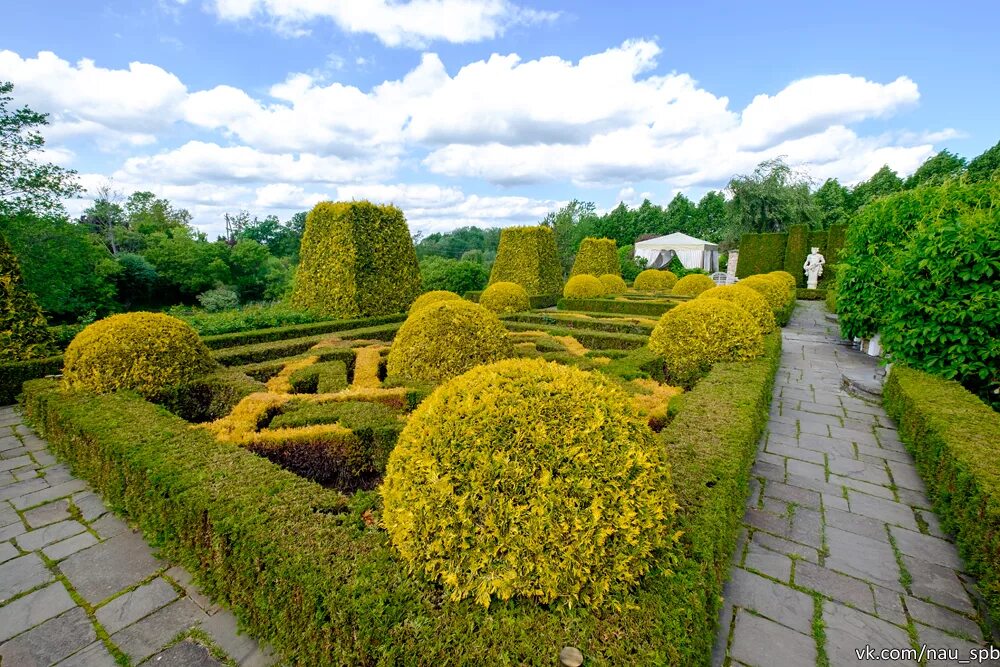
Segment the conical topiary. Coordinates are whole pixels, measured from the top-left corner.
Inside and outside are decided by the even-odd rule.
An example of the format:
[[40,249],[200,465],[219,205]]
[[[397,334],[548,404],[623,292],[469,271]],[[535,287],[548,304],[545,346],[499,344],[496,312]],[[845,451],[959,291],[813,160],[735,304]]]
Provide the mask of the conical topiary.
[[4,237],[0,234],[0,362],[16,361],[44,357],[52,353],[53,337],[48,329],[46,320],[33,296],[24,285],[19,265],[14,253]]

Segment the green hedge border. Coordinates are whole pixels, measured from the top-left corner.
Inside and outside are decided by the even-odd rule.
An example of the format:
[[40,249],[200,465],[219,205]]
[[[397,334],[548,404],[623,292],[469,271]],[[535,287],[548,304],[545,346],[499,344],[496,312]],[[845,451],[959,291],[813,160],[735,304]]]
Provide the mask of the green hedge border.
[[584,317],[570,313],[558,312],[549,312],[547,313],[519,313],[505,316],[500,319],[505,322],[529,323],[541,326],[550,326],[608,332],[649,336],[655,325],[651,324],[643,324],[629,321],[599,320],[592,317]]
[[504,326],[511,331],[530,331],[534,330],[543,331],[554,336],[571,336],[584,346],[590,349],[610,349],[629,350],[644,347],[648,340],[648,335],[639,335],[626,333],[602,331],[532,322],[505,321]]
[[669,575],[655,568],[621,608],[601,611],[547,607],[515,601],[494,604],[487,610],[469,601],[453,604],[408,571],[393,553],[384,532],[377,529],[378,501],[373,493],[358,493],[350,499],[304,480],[240,448],[223,444],[178,418],[130,393],[96,396],[82,392],[62,393],[51,379],[28,382],[23,403],[28,420],[47,437],[54,452],[104,495],[110,505],[136,523],[165,556],[191,569],[205,592],[234,609],[242,625],[296,664],[433,664],[494,662],[501,656],[512,664],[551,664],[563,645],[580,645],[590,664],[705,664],[710,657],[721,596],[749,491],[748,480],[759,437],[766,424],[772,383],[780,358],[780,331],[767,336],[764,357],[750,362],[719,364],[685,396],[677,416],[658,436],[673,455],[673,476],[678,495],[682,554]]
[[[529,304],[532,309],[542,309],[554,307],[560,298],[559,294],[546,294],[542,295],[529,295]],[[469,291],[464,294],[463,298],[473,302],[478,303],[483,291]]]
[[25,361],[4,363],[0,364],[0,405],[7,405],[15,403],[21,391],[23,383],[30,380],[41,378],[47,375],[53,375],[62,374],[63,356],[59,355],[41,359]]
[[622,314],[657,317],[677,305],[679,301],[666,302],[662,301],[655,302],[635,300],[589,299],[564,299],[558,300],[557,309],[563,311],[572,311]]
[[975,574],[994,623],[1000,623],[1000,465],[996,449],[1000,439],[1000,415],[958,383],[905,367],[893,366],[883,390],[883,400],[886,411],[897,423],[900,437],[912,454],[944,528],[956,536],[959,549],[971,573]]
[[298,338],[305,336],[342,331],[404,321],[406,317],[405,313],[365,318],[326,321],[322,322],[261,329],[202,337],[206,346],[213,350]]
[[803,300],[825,300],[827,295],[827,290],[820,288],[818,289],[796,288],[796,298]]

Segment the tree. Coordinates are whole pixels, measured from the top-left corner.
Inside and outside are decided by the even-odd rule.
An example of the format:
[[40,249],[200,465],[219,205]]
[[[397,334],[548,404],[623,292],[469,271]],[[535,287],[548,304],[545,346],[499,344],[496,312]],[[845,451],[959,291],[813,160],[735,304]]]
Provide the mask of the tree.
[[911,175],[906,179],[904,187],[908,189],[922,185],[939,185],[949,178],[955,178],[959,176],[965,171],[966,165],[965,159],[947,150],[943,150],[927,160]]
[[885,165],[866,181],[859,183],[853,189],[851,195],[851,205],[856,211],[876,198],[899,192],[904,189],[903,182],[894,170]]
[[41,310],[32,295],[24,286],[17,259],[4,237],[0,234],[0,362],[16,361],[47,356],[51,351],[53,339]]
[[837,179],[828,179],[814,194],[814,198],[819,210],[819,218],[820,226],[825,229],[835,224],[846,224],[851,212],[851,194],[849,189],[839,183]]
[[732,196],[729,206],[725,234],[726,240],[733,241],[745,233],[781,232],[794,224],[812,224],[819,220],[819,211],[811,195],[809,177],[792,170],[781,158],[761,162],[752,174],[733,176],[727,187]]
[[687,234],[692,234],[696,232],[697,224],[697,206],[682,193],[678,193],[669,203],[665,212],[665,226],[658,229],[643,229],[641,233],[669,233],[677,231]]
[[618,246],[632,245],[640,234],[635,215],[624,202],[620,202],[618,206],[596,220],[594,224],[594,232],[593,236],[614,239]]
[[474,262],[451,259],[440,257],[428,257],[420,261],[420,270],[422,281],[422,287],[423,291],[445,290],[454,292],[461,295],[469,291],[476,291],[484,289],[489,279],[489,273],[483,265]]
[[119,238],[127,227],[127,220],[124,208],[121,205],[122,195],[112,190],[110,184],[106,184],[99,187],[93,204],[84,211],[79,220],[79,224],[83,225],[102,238],[112,255],[117,255],[119,251]]
[[996,175],[1000,168],[1000,141],[998,143],[969,162],[965,177],[971,182],[980,182],[989,180]]
[[717,191],[709,191],[702,198],[697,205],[696,228],[690,233],[698,238],[714,242],[718,242],[722,240],[726,222],[726,203],[724,195]]
[[48,124],[48,114],[36,112],[25,106],[19,109],[8,108],[12,101],[13,83],[0,82],[0,215],[9,214],[24,210],[42,214],[56,213],[62,211],[62,199],[78,195],[82,190],[76,179],[76,172],[52,164],[37,161],[36,155],[44,149],[44,139],[37,129]]
[[188,234],[191,229],[191,214],[185,209],[175,209],[170,201],[164,198],[158,198],[154,193],[146,191],[132,193],[124,203],[124,207],[128,217],[127,225],[129,229],[144,236],[160,233],[175,234],[179,233]]
[[120,269],[114,276],[118,301],[128,310],[136,309],[151,304],[154,290],[159,280],[159,276],[154,266],[142,256],[134,253],[120,253],[115,257]]

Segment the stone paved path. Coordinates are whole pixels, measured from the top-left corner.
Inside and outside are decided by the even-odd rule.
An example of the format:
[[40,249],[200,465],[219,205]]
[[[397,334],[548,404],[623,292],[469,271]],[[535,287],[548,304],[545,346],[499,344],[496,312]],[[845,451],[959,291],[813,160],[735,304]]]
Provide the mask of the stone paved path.
[[212,603],[193,586],[188,572],[158,559],[141,536],[108,511],[99,497],[48,452],[46,443],[24,424],[10,406],[0,408],[0,667],[44,667],[57,664],[61,667],[99,667],[148,662],[159,667],[229,665],[266,666],[276,660],[250,637],[237,634],[235,617]]
[[[784,332],[782,358],[775,385],[769,423],[753,469],[752,491],[722,610],[713,664],[779,666],[859,664],[856,648],[958,648],[967,659],[969,649],[987,644],[989,630],[974,604],[974,586],[949,536],[942,532],[911,459],[882,408],[855,398],[839,389],[842,371],[876,366],[870,358],[841,345],[834,326],[825,320],[822,303],[800,301],[792,321]],[[881,660],[878,664],[918,664],[912,661]],[[926,664],[959,664],[929,660]]]

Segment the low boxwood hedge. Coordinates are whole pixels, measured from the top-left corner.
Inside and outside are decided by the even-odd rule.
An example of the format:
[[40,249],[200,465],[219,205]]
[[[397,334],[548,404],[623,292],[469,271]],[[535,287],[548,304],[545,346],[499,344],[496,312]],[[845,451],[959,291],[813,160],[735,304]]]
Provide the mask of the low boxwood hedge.
[[545,313],[520,313],[502,317],[505,322],[530,323],[540,325],[556,326],[572,328],[579,328],[597,331],[643,335],[648,336],[655,325],[654,323],[643,323],[625,320],[603,320],[566,313],[552,312]]
[[[555,306],[561,296],[558,294],[545,294],[543,295],[529,295],[529,302],[532,309],[540,309],[549,308]],[[463,298],[478,303],[481,295],[483,291],[469,291],[464,293]]]
[[27,361],[0,363],[0,406],[15,403],[17,396],[21,393],[22,385],[26,381],[43,377],[47,375],[62,374],[63,357],[59,355],[40,359],[35,359]]
[[[228,366],[244,365],[301,355],[323,340],[329,338],[328,334],[315,335],[221,349],[214,352],[213,356],[222,364]],[[402,322],[392,323],[337,332],[338,337],[344,340],[361,340],[366,339],[391,341]]]
[[970,571],[979,577],[979,585],[995,623],[1000,623],[1000,462],[997,457],[997,446],[1000,441],[1000,415],[960,384],[895,364],[891,370],[884,388],[883,399],[886,411],[897,423],[900,437],[912,454],[944,528],[956,536],[959,549]]
[[504,326],[511,331],[530,331],[534,330],[543,331],[553,336],[571,336],[585,347],[593,349],[618,349],[627,350],[639,348],[645,345],[648,339],[647,335],[620,333],[566,327],[561,325],[555,326],[538,323],[534,323],[511,321],[505,321]]
[[796,298],[803,300],[825,300],[827,295],[827,290],[822,288],[818,289],[798,288],[796,290]]
[[336,332],[404,321],[406,317],[405,313],[365,318],[342,320],[336,320],[314,323],[262,329],[203,337],[202,339],[209,348],[215,350],[240,346],[292,339],[313,335]]
[[560,299],[557,304],[558,310],[604,313],[612,313],[647,316],[658,316],[677,305],[678,301],[663,301],[612,299]]
[[655,565],[638,589],[600,610],[539,605],[515,599],[483,608],[472,601],[451,602],[398,559],[380,525],[378,494],[360,491],[349,499],[299,477],[239,447],[215,441],[208,433],[130,393],[96,396],[81,392],[63,394],[52,380],[37,380],[27,384],[23,403],[28,420],[48,438],[54,451],[104,495],[113,508],[126,514],[166,556],[189,567],[206,592],[234,609],[244,628],[270,643],[293,664],[553,664],[563,645],[579,646],[590,664],[708,664],[723,587],[748,493],[749,470],[767,417],[772,381],[780,356],[780,333],[768,335],[765,356],[749,362],[719,364],[686,396],[680,411],[658,436],[670,450],[679,508],[682,553],[670,573]]

